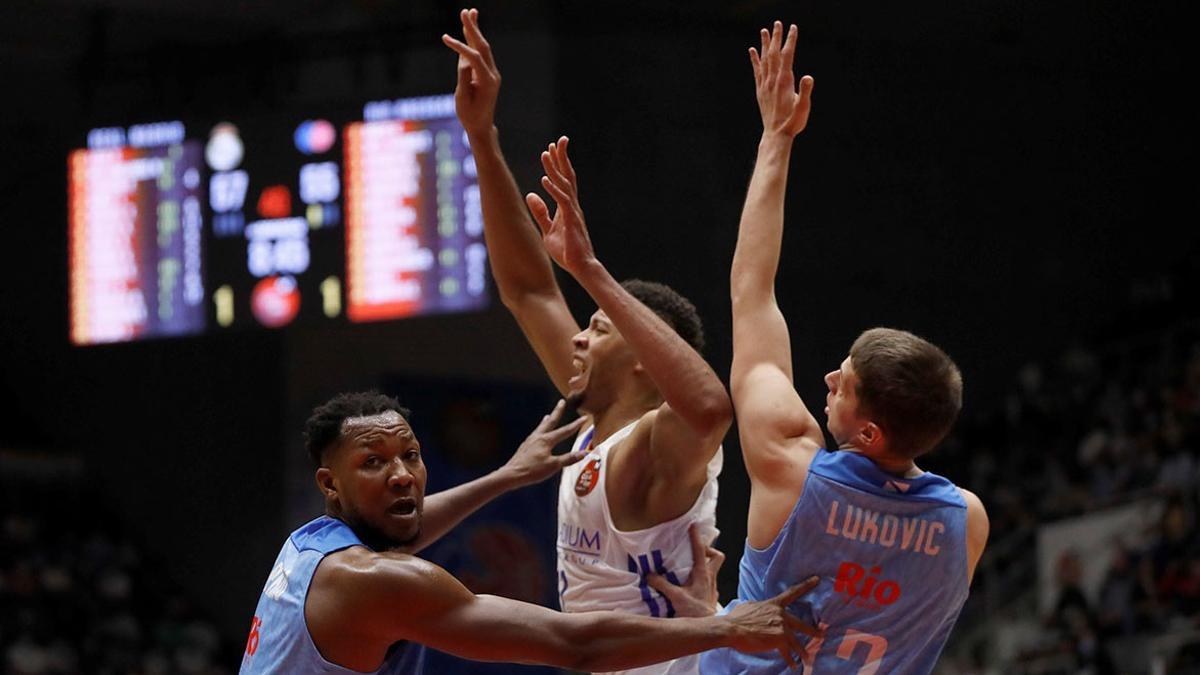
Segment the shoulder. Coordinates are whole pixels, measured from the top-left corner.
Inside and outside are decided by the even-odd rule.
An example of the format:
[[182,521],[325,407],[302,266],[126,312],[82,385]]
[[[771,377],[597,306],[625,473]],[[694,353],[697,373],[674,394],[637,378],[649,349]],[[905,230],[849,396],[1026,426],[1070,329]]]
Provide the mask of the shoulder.
[[978,547],[981,551],[988,537],[990,526],[989,519],[982,501],[974,492],[961,487],[957,487],[967,505],[967,535],[971,544]]
[[[318,566],[309,590],[305,612],[312,628],[319,630],[331,621],[340,630],[358,630],[364,634],[392,640],[401,638],[409,621],[420,619],[461,601],[464,590],[449,573],[436,565],[411,555],[388,552],[375,552],[362,546],[345,549],[326,556]],[[403,616],[396,615],[395,609],[398,605],[407,608]]]
[[392,586],[403,587],[422,584],[446,573],[439,567],[417,557],[405,554],[376,552],[362,546],[354,546],[328,555],[323,559],[314,575],[313,585],[335,589],[340,593],[351,593],[360,589],[385,590]]
[[976,494],[969,490],[960,486],[956,486],[966,503],[968,514],[968,520],[982,520],[983,525],[987,523],[987,517],[986,510],[981,500]]

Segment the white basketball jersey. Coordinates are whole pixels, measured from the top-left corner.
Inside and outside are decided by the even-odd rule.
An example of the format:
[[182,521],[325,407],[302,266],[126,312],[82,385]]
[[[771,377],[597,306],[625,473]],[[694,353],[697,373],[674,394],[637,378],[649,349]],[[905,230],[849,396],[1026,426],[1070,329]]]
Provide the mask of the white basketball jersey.
[[[685,514],[666,522],[638,531],[619,531],[613,524],[606,495],[607,462],[610,449],[629,435],[636,425],[636,420],[600,443],[583,459],[562,471],[558,505],[558,579],[560,606],[566,612],[609,610],[666,618],[675,616],[674,607],[666,598],[645,583],[645,574],[656,573],[681,586],[689,579],[693,563],[688,526],[697,521],[704,541],[711,541],[717,534],[715,515],[719,477],[724,453],[720,447],[707,465],[707,480],[695,502]],[[639,675],[698,672],[698,657],[690,656],[668,662],[625,672]],[[576,439],[573,450],[585,447],[591,439],[595,427],[587,427]]]

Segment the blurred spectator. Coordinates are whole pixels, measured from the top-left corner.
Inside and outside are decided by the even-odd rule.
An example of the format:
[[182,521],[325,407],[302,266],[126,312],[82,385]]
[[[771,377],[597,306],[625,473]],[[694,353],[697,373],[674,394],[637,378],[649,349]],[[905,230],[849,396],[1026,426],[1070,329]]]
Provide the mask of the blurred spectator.
[[146,565],[137,545],[114,529],[111,522],[95,512],[94,505],[68,484],[35,488],[13,481],[4,483],[0,514],[0,658],[4,672],[22,675],[65,673],[191,673],[205,675],[231,672],[225,665],[235,663],[237,655],[222,643],[214,626],[195,611],[183,596],[166,584],[157,568]]

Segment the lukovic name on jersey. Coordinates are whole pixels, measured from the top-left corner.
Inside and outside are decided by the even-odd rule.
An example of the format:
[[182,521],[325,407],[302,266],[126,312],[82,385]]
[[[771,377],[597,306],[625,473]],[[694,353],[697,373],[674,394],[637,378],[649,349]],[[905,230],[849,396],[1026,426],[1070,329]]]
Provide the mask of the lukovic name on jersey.
[[941,552],[941,540],[946,531],[946,526],[942,521],[930,518],[897,516],[859,507],[849,503],[843,504],[837,500],[831,500],[824,534],[888,548],[936,557]]

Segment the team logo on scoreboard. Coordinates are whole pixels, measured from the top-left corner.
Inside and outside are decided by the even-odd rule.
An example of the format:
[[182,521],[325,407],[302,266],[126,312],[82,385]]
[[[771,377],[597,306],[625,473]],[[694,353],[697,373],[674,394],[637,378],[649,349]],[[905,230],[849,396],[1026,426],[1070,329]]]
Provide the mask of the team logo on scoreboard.
[[599,480],[601,465],[600,457],[589,461],[580,474],[575,484],[574,489],[577,496],[582,497],[587,495],[593,491]]
[[272,328],[281,327],[291,322],[297,314],[300,306],[300,295],[294,278],[287,276],[265,278],[256,285],[252,293],[251,306],[255,318],[263,325]]

